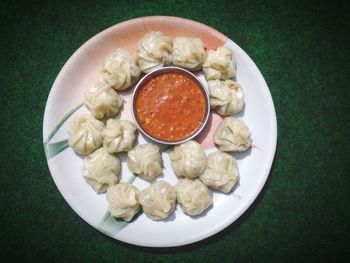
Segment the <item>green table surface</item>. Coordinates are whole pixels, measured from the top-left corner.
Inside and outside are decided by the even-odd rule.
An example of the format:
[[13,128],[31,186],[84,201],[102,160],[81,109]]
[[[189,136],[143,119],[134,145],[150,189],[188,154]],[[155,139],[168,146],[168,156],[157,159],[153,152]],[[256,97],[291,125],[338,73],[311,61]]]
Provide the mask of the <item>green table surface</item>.
[[[350,225],[349,122],[350,81],[349,2],[329,1],[280,1],[276,0],[258,1],[131,1],[4,1],[0,2],[1,26],[0,70],[1,88],[0,100],[1,116],[1,175],[0,180],[1,222],[0,251],[2,259],[39,262],[120,262],[124,261],[151,262],[176,261],[201,262],[292,261],[303,260],[318,261],[333,261],[349,258]],[[217,235],[198,243],[183,247],[168,249],[150,249],[133,246],[108,238],[85,223],[67,204],[56,187],[48,169],[42,143],[42,126],[45,103],[54,80],[65,62],[84,42],[107,27],[129,19],[148,15],[168,15],[184,17],[204,23],[219,30],[233,40],[245,50],[258,66],[268,83],[275,104],[278,124],[278,144],[273,166],[264,189],[251,207],[239,220]]]

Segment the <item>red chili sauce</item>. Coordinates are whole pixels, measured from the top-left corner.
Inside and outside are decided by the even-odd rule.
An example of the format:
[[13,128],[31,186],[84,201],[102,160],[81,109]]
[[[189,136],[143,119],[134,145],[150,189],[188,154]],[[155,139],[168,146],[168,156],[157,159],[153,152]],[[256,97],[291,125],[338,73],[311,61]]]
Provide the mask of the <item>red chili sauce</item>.
[[140,125],[146,133],[157,139],[169,142],[183,140],[193,133],[203,123],[206,113],[206,98],[204,92],[198,84],[189,77],[181,73],[176,73],[171,72],[158,75],[151,79],[143,86],[139,90],[136,96],[136,100],[135,109],[136,117]]

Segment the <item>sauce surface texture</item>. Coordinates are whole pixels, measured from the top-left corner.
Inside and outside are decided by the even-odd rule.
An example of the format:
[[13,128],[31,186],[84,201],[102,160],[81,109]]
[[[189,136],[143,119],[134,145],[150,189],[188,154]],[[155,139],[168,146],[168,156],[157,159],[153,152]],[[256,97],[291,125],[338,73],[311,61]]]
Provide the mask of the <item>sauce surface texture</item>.
[[136,96],[135,113],[141,127],[146,132],[155,138],[165,141],[176,141],[184,139],[194,132],[202,123],[205,117],[206,111],[206,97],[202,90],[195,81],[183,74],[170,72],[158,75],[149,80],[145,85],[140,88]]

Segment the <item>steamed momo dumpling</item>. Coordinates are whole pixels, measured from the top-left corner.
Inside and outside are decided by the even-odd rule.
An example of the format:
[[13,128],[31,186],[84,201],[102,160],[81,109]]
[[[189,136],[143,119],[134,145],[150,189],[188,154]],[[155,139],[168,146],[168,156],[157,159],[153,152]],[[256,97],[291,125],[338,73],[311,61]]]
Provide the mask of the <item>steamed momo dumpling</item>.
[[151,180],[158,176],[162,173],[162,160],[159,147],[156,145],[149,143],[141,145],[138,145],[133,149],[128,152],[127,164],[131,172],[138,175],[147,180]]
[[174,39],[173,50],[173,56],[172,61],[173,65],[185,68],[191,70],[199,70],[202,66],[205,60],[206,56],[206,52],[205,52],[203,43],[200,38],[184,37],[178,37]]
[[100,148],[93,153],[88,156],[84,158],[82,169],[82,174],[87,183],[91,185],[91,186],[97,193],[101,193],[106,192],[109,187],[117,183],[119,179],[119,175],[121,167],[120,160],[115,156],[108,153],[104,148]]
[[108,118],[114,115],[118,112],[122,105],[123,101],[116,91],[112,89],[109,85],[104,82],[98,82],[95,84],[87,87],[85,91],[85,102],[84,100],[86,106],[94,116],[98,119]]
[[160,32],[156,32],[152,31],[143,36],[138,43],[137,50],[137,60],[139,65],[142,72],[147,73],[155,69],[171,64],[172,60],[172,53],[173,47],[172,40]]
[[205,170],[207,166],[207,157],[205,153],[200,144],[192,140],[176,146],[174,148],[170,153],[171,165],[176,175],[181,176],[188,178],[196,178],[200,176]]
[[236,77],[236,62],[235,57],[232,50],[226,47],[222,46],[215,50],[209,51],[205,62],[203,65],[203,72],[207,80],[225,80]]
[[208,187],[202,183],[199,179],[192,180],[188,179],[180,179],[175,187],[177,194],[177,200],[180,205],[182,209],[186,214],[193,215],[198,215],[204,212],[208,207],[212,205],[212,194]]
[[108,203],[108,209],[112,216],[118,218],[122,218],[123,220],[128,222],[139,212],[140,208],[139,198],[140,192],[137,188],[132,185],[128,183],[120,183],[109,187],[106,196]]
[[140,197],[140,203],[144,212],[147,216],[153,220],[161,220],[167,218],[174,210],[176,202],[176,192],[174,188],[168,183],[164,181],[159,181],[152,184],[147,188],[141,192]]
[[243,121],[235,118],[230,117],[226,117],[219,125],[216,129],[214,135],[214,143],[218,146],[221,151],[237,151],[239,152],[244,151],[251,146],[251,134],[249,128],[245,125]]
[[132,149],[134,145],[136,140],[137,130],[136,126],[130,121],[126,120],[119,120],[109,119],[106,124],[106,128],[102,131],[103,141],[103,145],[107,151],[111,153],[126,152]]
[[113,53],[108,56],[105,61],[103,67],[102,72],[102,76],[106,83],[116,90],[123,90],[129,87],[136,82],[140,75],[140,70],[137,64],[136,60],[136,56],[132,55],[125,49],[119,48]]
[[238,180],[239,178],[239,174],[237,164],[235,159],[230,155],[221,151],[217,151],[212,153],[208,155],[208,166],[205,172],[200,176],[200,180],[207,186],[221,191],[227,193],[231,190]]
[[76,153],[86,155],[91,153],[100,147],[102,144],[103,139],[101,133],[105,127],[104,123],[96,119],[92,116],[88,114],[84,114],[76,117],[73,120],[70,124],[68,129],[69,139],[68,138],[69,145]]
[[227,80],[223,81],[217,80],[209,80],[208,83],[210,98],[210,103],[212,108],[216,110],[220,115],[227,116],[238,113],[238,112],[242,111],[244,104],[244,94],[243,90],[240,85],[240,84],[232,80]]

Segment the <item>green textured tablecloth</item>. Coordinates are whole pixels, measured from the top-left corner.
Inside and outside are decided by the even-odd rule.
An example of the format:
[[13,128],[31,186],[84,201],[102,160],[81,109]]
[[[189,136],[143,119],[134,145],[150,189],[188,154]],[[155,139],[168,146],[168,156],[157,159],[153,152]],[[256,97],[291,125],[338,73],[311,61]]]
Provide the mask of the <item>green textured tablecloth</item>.
[[[289,260],[307,259],[314,261],[340,258],[349,255],[350,212],[349,145],[350,100],[349,3],[333,1],[314,1],[306,3],[290,1],[122,1],[5,1],[0,2],[1,24],[0,74],[1,84],[0,104],[1,110],[1,175],[0,180],[1,222],[1,258],[26,261],[67,262],[120,262],[124,261],[159,262],[166,260],[189,262]],[[42,143],[42,123],[45,104],[52,84],[61,68],[71,55],[87,40],[107,27],[132,18],[150,15],[168,15],[184,17],[204,23],[219,30],[240,45],[256,63],[264,76],[272,93],[277,113],[278,129],[278,145],[274,163],[266,186],[252,206],[239,220],[225,230],[211,238],[193,245],[174,249],[148,249],[131,246],[111,239],[95,230],[83,221],[66,203],[54,184],[47,166]]]

